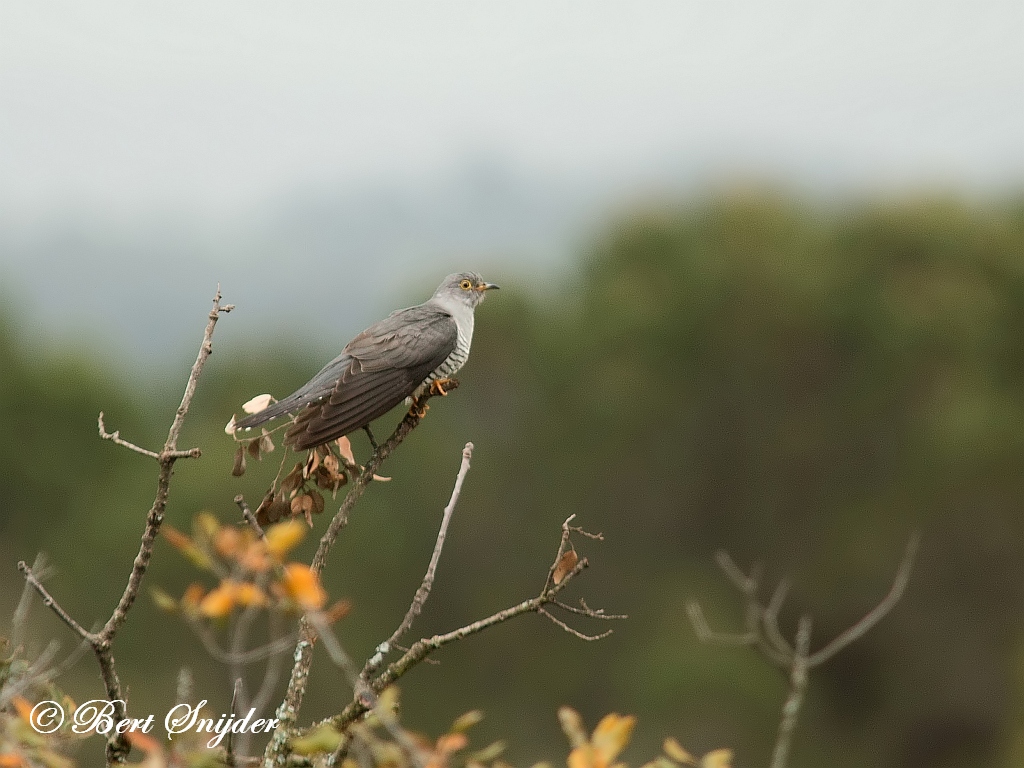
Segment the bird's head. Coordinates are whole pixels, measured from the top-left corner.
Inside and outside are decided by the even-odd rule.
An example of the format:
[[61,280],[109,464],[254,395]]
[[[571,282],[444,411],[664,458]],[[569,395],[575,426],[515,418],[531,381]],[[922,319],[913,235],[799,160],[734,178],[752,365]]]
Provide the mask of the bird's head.
[[444,279],[434,294],[434,298],[454,300],[473,308],[483,300],[487,291],[500,288],[496,284],[485,282],[479,274],[474,272],[462,272],[449,275]]

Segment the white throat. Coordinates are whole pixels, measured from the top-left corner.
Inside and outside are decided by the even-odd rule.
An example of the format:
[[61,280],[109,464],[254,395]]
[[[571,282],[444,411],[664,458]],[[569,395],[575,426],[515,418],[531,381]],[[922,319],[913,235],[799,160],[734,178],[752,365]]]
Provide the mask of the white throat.
[[458,333],[467,348],[472,340],[474,325],[474,313],[473,308],[460,301],[447,297],[437,298],[438,304],[454,318],[457,324]]

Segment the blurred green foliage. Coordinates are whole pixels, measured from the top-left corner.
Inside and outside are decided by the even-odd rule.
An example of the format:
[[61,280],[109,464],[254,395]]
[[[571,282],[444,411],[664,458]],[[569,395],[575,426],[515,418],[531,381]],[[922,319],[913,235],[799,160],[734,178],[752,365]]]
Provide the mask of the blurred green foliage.
[[[465,440],[476,443],[474,461],[419,633],[450,629],[537,593],[557,544],[558,526],[570,514],[607,539],[583,549],[593,565],[572,589],[592,606],[631,615],[610,639],[584,644],[538,616],[501,626],[439,655],[442,665],[420,667],[404,681],[405,722],[435,733],[465,709],[483,708],[482,738],[507,738],[516,765],[559,754],[558,704],[574,705],[592,723],[608,711],[635,712],[646,726],[626,755],[652,753],[669,733],[699,752],[730,745],[740,766],[765,763],[786,689],[785,677],[750,651],[698,645],[685,619],[685,600],[699,597],[716,628],[740,627],[740,600],[713,566],[713,552],[724,547],[743,566],[762,560],[770,583],[786,574],[796,580],[782,623],[792,632],[799,611],[813,614],[819,644],[858,619],[885,593],[911,530],[921,529],[924,542],[908,593],[886,622],[814,675],[794,746],[793,765],[916,767],[1018,765],[1024,758],[1024,515],[1024,204],[936,199],[820,207],[765,192],[645,208],[619,217],[544,300],[516,288],[516,274],[493,276],[504,288],[479,310],[473,355],[457,392],[441,401],[385,468],[395,481],[370,488],[338,544],[325,580],[329,593],[355,602],[338,631],[351,654],[362,658],[397,625],[423,572]],[[50,587],[83,624],[106,617],[124,585],[155,485],[155,465],[94,436],[97,411],[132,441],[158,447],[177,404],[190,361],[168,361],[159,381],[138,389],[118,383],[132,371],[99,370],[87,353],[27,351],[9,314],[0,325],[0,507],[1,609],[12,606],[20,584],[13,563],[45,548],[60,568]],[[180,446],[201,445],[204,458],[177,466],[167,520],[182,530],[201,509],[235,520],[232,497],[242,491],[255,503],[277,468],[277,452],[240,479],[229,477],[233,445],[221,429],[241,402],[262,391],[285,395],[323,364],[284,342],[243,349],[220,347],[216,345]],[[163,713],[171,705],[177,668],[193,666],[201,696],[226,707],[230,689],[225,671],[206,659],[186,629],[143,599],[119,640],[121,673],[137,711]],[[320,658],[303,714],[309,718],[338,710],[347,694],[341,676]],[[159,543],[150,580],[176,594],[196,575],[166,543]],[[98,675],[87,658],[65,686],[81,699],[99,695]],[[68,633],[37,608],[39,639]],[[247,307],[221,320],[244,325]],[[365,438],[355,435],[356,456],[367,454]],[[205,318],[196,317],[197,345]]]

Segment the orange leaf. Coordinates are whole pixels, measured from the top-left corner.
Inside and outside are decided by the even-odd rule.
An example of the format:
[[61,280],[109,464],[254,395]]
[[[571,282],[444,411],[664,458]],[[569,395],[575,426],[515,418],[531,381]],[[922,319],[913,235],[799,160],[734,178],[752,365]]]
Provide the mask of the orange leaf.
[[601,765],[609,765],[629,742],[637,719],[633,716],[623,716],[613,713],[605,716],[594,730],[591,740]]
[[181,599],[181,603],[183,607],[193,609],[197,608],[205,593],[204,586],[194,582],[185,591]]
[[239,557],[239,564],[245,569],[251,572],[257,573],[261,573],[265,572],[271,568],[271,561],[268,555],[266,546],[263,541],[251,540]]
[[31,714],[33,707],[31,703],[21,696],[16,696],[11,700],[20,718],[30,725],[32,725],[32,719]]
[[161,528],[165,537],[169,543],[180,551],[184,552],[194,546],[192,539],[185,534],[179,531],[170,525],[166,524]]
[[567,759],[568,768],[604,768],[598,765],[596,753],[591,745],[587,743],[573,749],[570,753]]
[[242,543],[242,535],[238,529],[232,526],[224,526],[217,531],[213,541],[215,550],[223,557],[228,558],[232,558],[236,557],[240,550]]
[[327,600],[327,596],[321,585],[317,576],[308,565],[298,563],[290,563],[284,567],[283,585],[288,595],[306,610],[317,610],[323,607]]
[[351,612],[352,604],[349,600],[342,599],[333,604],[325,613],[325,618],[329,624],[333,624],[346,616]]
[[202,599],[199,605],[199,611],[204,615],[210,618],[218,618],[228,615],[236,603],[236,597],[239,585],[230,580],[225,580]]
[[451,733],[442,736],[438,739],[435,751],[443,759],[452,754],[464,748],[468,743],[468,737],[463,733]]
[[575,567],[578,562],[578,556],[574,550],[569,549],[560,557],[552,575],[553,583],[556,585],[560,584],[564,579]]
[[294,519],[271,526],[266,532],[266,548],[274,558],[280,559],[301,542],[305,535],[307,528]]
[[29,764],[19,755],[15,753],[6,753],[4,754],[0,754],[0,768],[28,768]]
[[261,589],[251,582],[245,582],[237,585],[234,597],[237,604],[244,606],[265,606],[269,601],[266,595]]

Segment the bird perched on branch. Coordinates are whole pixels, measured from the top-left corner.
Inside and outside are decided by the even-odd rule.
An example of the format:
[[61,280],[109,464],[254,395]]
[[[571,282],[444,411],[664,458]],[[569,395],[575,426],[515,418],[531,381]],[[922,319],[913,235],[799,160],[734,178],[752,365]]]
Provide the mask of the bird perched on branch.
[[445,382],[461,368],[468,358],[473,334],[475,307],[483,301],[487,291],[499,288],[472,271],[447,275],[429,300],[419,305],[395,311],[385,319],[369,327],[349,342],[340,355],[330,362],[306,384],[290,395],[258,412],[230,424],[227,430],[233,434],[250,429],[284,414],[295,413],[294,423],[286,430],[284,442],[298,451],[317,447],[364,427],[408,398],[417,398],[430,390],[443,395]]

